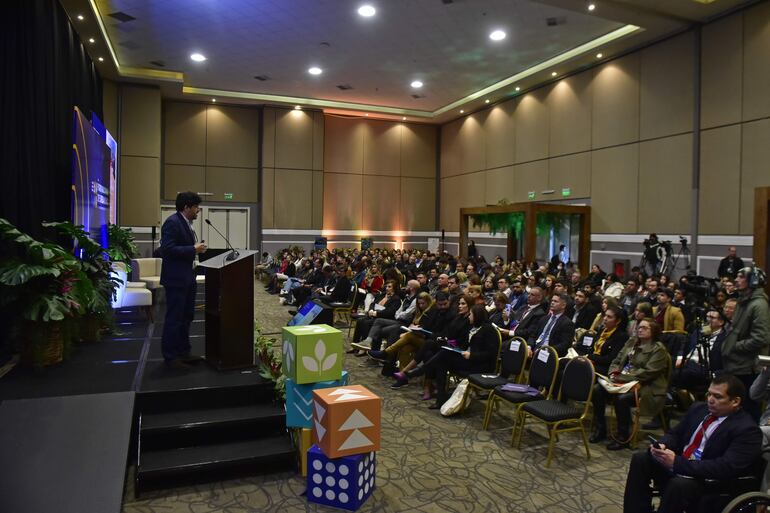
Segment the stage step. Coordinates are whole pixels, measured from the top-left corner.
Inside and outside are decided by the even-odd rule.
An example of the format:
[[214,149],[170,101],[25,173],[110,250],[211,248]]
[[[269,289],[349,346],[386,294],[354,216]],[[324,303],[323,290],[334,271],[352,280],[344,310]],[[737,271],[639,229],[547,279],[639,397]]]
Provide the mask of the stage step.
[[255,472],[268,469],[272,472],[290,470],[295,466],[295,453],[288,436],[274,436],[253,440],[204,446],[199,446],[168,450],[153,451],[142,454],[139,468],[142,481],[155,481],[159,479],[178,478],[195,474],[211,473],[213,479],[219,479],[218,471],[227,470],[234,467]]
[[137,406],[139,414],[135,485],[136,496],[145,490],[197,482],[221,480],[251,474],[296,470],[296,454],[286,427],[285,413],[282,403],[274,401],[273,383],[260,377],[257,373],[219,372],[201,366],[196,373],[184,376],[158,374],[144,392],[137,394]]

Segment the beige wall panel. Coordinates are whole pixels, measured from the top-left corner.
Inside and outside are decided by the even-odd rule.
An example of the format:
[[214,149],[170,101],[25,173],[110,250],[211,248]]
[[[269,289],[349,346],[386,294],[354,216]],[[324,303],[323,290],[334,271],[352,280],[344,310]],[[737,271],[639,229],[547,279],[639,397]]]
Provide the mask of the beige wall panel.
[[688,233],[690,228],[691,200],[689,192],[691,188],[692,158],[692,137],[688,134],[639,143],[640,145],[638,226],[640,233]]
[[456,156],[458,163],[460,173],[467,173],[482,170],[486,168],[485,155],[485,138],[484,123],[487,115],[487,111],[483,111],[466,117],[461,119],[457,142],[457,152]]
[[700,157],[701,161],[699,201],[699,233],[704,234],[737,234],[739,229],[740,168],[741,158],[741,125],[734,125],[701,132]]
[[499,201],[504,199],[512,203],[515,196],[514,191],[513,166],[505,166],[505,167],[488,170],[486,171],[485,188],[485,205],[497,205]]
[[770,3],[765,2],[743,13],[744,25],[744,51],[743,62],[745,62],[743,78],[743,121],[747,120],[770,116],[770,63]]
[[332,116],[325,116],[324,139],[324,170],[328,172],[361,174],[363,170],[364,132],[364,123],[358,119],[351,119]]
[[442,178],[459,174],[460,170],[459,153],[459,137],[460,127],[463,119],[458,119],[441,126],[441,160],[440,175]]
[[640,138],[645,139],[686,132],[692,129],[693,95],[693,33],[686,33],[641,51]]
[[586,198],[590,197],[591,191],[591,152],[582,153],[549,159],[549,173],[548,171],[549,189],[555,189],[554,199],[562,199],[561,193],[563,188],[570,188],[570,198]]
[[609,62],[595,69],[592,84],[593,101],[592,106],[592,144],[594,149],[637,141],[639,137],[640,56],[638,52]]
[[323,200],[323,229],[352,230],[362,229],[363,196],[376,193],[378,191],[363,191],[363,176],[356,175],[331,173],[325,172],[323,180],[324,189]]
[[267,229],[274,227],[274,194],[275,190],[274,185],[275,170],[271,168],[264,168],[262,174],[262,228]]
[[118,86],[114,81],[108,80],[103,80],[102,98],[103,102],[103,121],[106,128],[114,137],[117,137],[118,131]]
[[316,229],[323,229],[323,200],[324,192],[323,187],[324,179],[323,181],[324,173],[321,171],[313,171],[312,196],[312,215],[311,228]]
[[400,230],[407,231],[430,231],[435,229],[435,202],[436,198],[435,179],[431,179],[407,177],[402,177],[400,187]]
[[488,169],[512,165],[515,160],[515,136],[514,113],[516,109],[516,101],[512,99],[491,108],[485,120],[484,129],[486,136],[486,165]]
[[739,122],[741,118],[741,104],[743,68],[743,17],[740,13],[703,26],[702,32],[701,127],[705,128]]
[[263,148],[263,152],[262,161],[263,167],[269,167],[271,168],[275,166],[275,145],[276,141],[275,137],[276,133],[276,110],[278,109],[265,107],[263,110],[263,136],[262,140]]
[[513,171],[513,176],[514,196],[511,202],[522,202],[533,201],[528,199],[528,192],[535,191],[535,201],[541,201],[551,198],[540,193],[548,188],[548,160],[542,160],[533,162],[514,166]]
[[402,128],[401,151],[401,176],[434,178],[436,173],[436,155],[437,133],[438,128],[432,125],[408,124],[404,123]]
[[156,226],[160,224],[160,159],[153,157],[140,157],[123,155],[121,160],[120,181],[119,224],[126,226]]
[[591,227],[593,233],[637,233],[638,186],[639,166],[639,144],[630,144],[599,150],[593,151],[591,158],[592,173],[591,180]]
[[481,172],[446,178],[442,180],[441,189],[441,221],[438,228],[450,231],[459,231],[459,222],[460,208],[467,207],[476,207],[484,205],[485,185],[485,172]]
[[314,111],[313,114],[313,168],[315,170],[323,171],[324,163],[324,113],[319,111]]
[[399,230],[401,225],[400,218],[400,178],[387,176],[368,176],[363,177],[364,202],[362,214],[362,229],[367,230]]
[[312,169],[313,161],[313,112],[297,110],[285,110],[281,109],[276,111],[275,160],[275,168],[302,169]]
[[258,119],[259,113],[257,108],[215,106],[209,105],[207,109],[207,140],[206,138],[207,166],[221,166],[245,168],[256,168],[258,164]]
[[400,176],[401,147],[401,136],[402,128],[400,123],[371,120],[364,124],[364,165],[363,170],[364,174]]
[[163,187],[163,198],[167,200],[175,200],[177,193],[185,191],[201,192],[205,192],[205,166],[199,166],[167,164],[164,166]]
[[276,229],[310,229],[312,224],[313,172],[305,170],[276,169],[274,179],[275,192],[274,201],[274,223]]
[[121,139],[121,155],[143,156],[150,157],[160,157],[161,137],[161,97],[159,88],[123,85],[120,90],[122,102],[120,114],[121,118],[121,130],[120,135]]
[[591,146],[591,120],[592,104],[590,87],[593,75],[592,71],[586,71],[561,80],[554,84],[547,99],[550,125],[549,134],[549,155],[555,156],[589,150]]
[[545,100],[552,87],[547,86],[528,93],[520,98],[514,114],[514,120],[516,128],[515,147],[515,161],[520,163],[548,157],[549,125],[548,107]]
[[232,201],[239,202],[257,202],[258,192],[258,173],[256,169],[246,168],[216,167],[208,166],[206,169],[206,191],[213,194],[207,197],[211,201],[224,201],[224,193],[233,193]]
[[183,164],[204,166],[206,162],[206,105],[198,103],[176,102],[164,102],[164,162],[172,164]]
[[769,169],[770,157],[770,120],[766,119],[760,121],[743,124],[742,155],[740,210],[740,234],[753,234],[754,196],[754,188],[770,186],[770,173]]

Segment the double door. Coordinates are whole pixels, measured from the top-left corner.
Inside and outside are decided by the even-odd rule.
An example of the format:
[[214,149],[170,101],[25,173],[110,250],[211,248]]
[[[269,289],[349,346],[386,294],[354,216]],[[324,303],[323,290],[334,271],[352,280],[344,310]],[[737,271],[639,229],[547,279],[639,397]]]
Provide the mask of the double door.
[[[214,249],[226,249],[227,245],[224,238],[217,233],[214,229],[203,221],[208,218],[212,225],[226,236],[235,249],[249,249],[249,210],[245,208],[208,206],[202,205],[197,218],[192,225],[198,240],[204,240],[208,247]],[[165,221],[167,217],[175,213],[177,209],[172,205],[161,205],[161,220]]]

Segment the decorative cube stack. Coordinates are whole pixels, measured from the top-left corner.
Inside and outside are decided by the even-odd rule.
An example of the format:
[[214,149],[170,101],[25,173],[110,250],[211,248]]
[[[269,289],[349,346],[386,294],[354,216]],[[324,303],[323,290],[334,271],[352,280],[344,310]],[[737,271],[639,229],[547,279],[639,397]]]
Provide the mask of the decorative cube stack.
[[[307,497],[308,501],[355,511],[371,494],[375,485],[376,452],[380,447],[381,399],[361,385],[348,386],[348,373],[342,370],[342,332],[326,325],[283,327],[283,372],[286,377],[286,396],[287,426],[297,428],[296,436],[301,453],[303,475],[307,474]],[[311,436],[315,444],[310,448]]]
[[283,355],[282,373],[286,376],[286,417],[287,427],[295,428],[295,440],[300,452],[300,469],[303,476],[307,474],[307,452],[311,444],[312,410],[312,393],[314,389],[342,386],[348,384],[348,373],[342,370],[342,332],[327,325],[283,327],[282,345]]

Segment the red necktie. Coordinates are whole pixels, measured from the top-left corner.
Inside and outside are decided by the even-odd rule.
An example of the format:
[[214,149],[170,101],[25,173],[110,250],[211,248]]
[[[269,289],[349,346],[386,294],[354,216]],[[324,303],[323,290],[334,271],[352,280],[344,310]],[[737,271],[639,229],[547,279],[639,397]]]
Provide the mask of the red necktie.
[[697,432],[693,440],[684,450],[682,455],[686,459],[690,459],[691,455],[700,447],[704,434],[710,425],[712,423],[718,418],[712,415],[708,415],[704,420],[700,428]]

